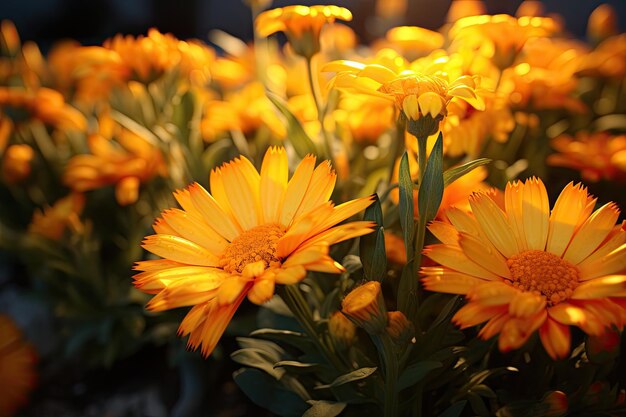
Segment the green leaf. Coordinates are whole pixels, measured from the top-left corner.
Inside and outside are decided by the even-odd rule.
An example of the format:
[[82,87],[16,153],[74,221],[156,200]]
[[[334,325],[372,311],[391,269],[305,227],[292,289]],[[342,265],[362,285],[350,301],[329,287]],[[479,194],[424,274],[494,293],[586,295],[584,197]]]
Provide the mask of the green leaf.
[[240,369],[233,374],[233,378],[235,382],[246,395],[257,405],[264,408],[281,417],[300,417],[308,408],[306,402],[294,393],[282,387],[270,377],[257,369]]
[[441,131],[429,157],[426,165],[423,179],[420,179],[420,185],[418,195],[418,205],[420,218],[420,222],[429,223],[436,215],[442,198],[444,186],[443,171],[443,139]]
[[296,361],[280,361],[275,364],[273,368],[282,368],[286,369],[289,373],[294,374],[303,374],[307,373],[316,372],[320,369],[321,365],[317,363],[304,363]]
[[382,281],[385,275],[387,264],[385,248],[383,221],[382,211],[380,201],[377,195],[375,195],[375,200],[365,211],[364,220],[375,221],[377,226],[374,232],[361,237],[359,245],[359,254],[365,276],[367,280],[371,280]]
[[467,401],[464,400],[453,404],[449,407],[441,414],[440,413],[439,417],[459,417],[464,409],[467,402]]
[[250,336],[278,342],[283,342],[300,349],[300,350],[305,351],[309,350],[313,345],[310,339],[302,333],[287,330],[267,329],[260,329],[252,332]]
[[266,95],[274,105],[284,116],[287,122],[287,132],[289,140],[298,155],[303,158],[310,153],[315,155],[319,155],[315,145],[306,132],[299,121],[288,108],[285,102],[278,96],[267,91]]
[[251,348],[244,349],[241,349],[234,352],[230,355],[232,360],[242,365],[262,370],[274,377],[277,381],[284,375],[285,371],[284,369],[275,369],[274,366],[275,361],[265,352],[259,349]]
[[301,417],[336,417],[344,410],[348,403],[339,402],[323,401],[308,401],[308,403],[312,405]]
[[489,164],[493,160],[486,158],[478,158],[480,159],[473,160],[456,167],[446,170],[443,174],[444,182],[444,186],[447,186],[459,178],[477,168],[481,166]]
[[413,258],[414,215],[413,198],[413,182],[410,173],[410,169],[407,152],[405,151],[401,158],[399,169],[399,218],[403,233],[406,250],[407,258],[409,260]]
[[347,383],[356,381],[364,379],[373,374],[377,369],[376,367],[364,367],[338,377],[332,382],[330,384],[317,386],[316,389],[320,389],[331,388],[339,386]]
[[419,382],[430,373],[430,371],[443,367],[440,362],[432,361],[422,361],[411,365],[404,370],[400,377],[398,381],[398,389],[401,390],[412,386]]

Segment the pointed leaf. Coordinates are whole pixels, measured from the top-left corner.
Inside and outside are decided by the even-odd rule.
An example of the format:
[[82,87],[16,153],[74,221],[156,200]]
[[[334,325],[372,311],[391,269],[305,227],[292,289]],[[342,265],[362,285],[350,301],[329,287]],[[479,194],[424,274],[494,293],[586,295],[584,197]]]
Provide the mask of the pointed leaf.
[[410,261],[413,257],[414,216],[413,197],[413,182],[410,173],[410,169],[407,152],[405,151],[401,158],[399,169],[399,218],[403,233],[407,257]]
[[281,98],[274,94],[268,92],[267,96],[274,105],[284,116],[287,122],[287,130],[289,141],[293,146],[297,154],[303,159],[308,154],[319,155],[315,145],[306,132],[299,121],[288,108],[285,102]]
[[312,405],[301,417],[336,417],[344,410],[348,403],[339,402],[323,401],[308,401],[308,403]]
[[330,384],[317,386],[316,389],[333,388],[347,383],[364,379],[373,374],[377,369],[376,367],[364,367],[338,377],[332,382]]
[[432,150],[427,162],[424,174],[424,178],[420,180],[420,185],[418,195],[418,203],[420,222],[428,223],[435,217],[442,199],[444,186],[443,171],[443,138],[440,132],[437,140]]
[[442,367],[442,363],[435,361],[422,361],[413,364],[406,368],[399,378],[398,383],[398,389],[401,390],[412,386],[419,382],[431,372],[432,370],[437,369]]
[[456,167],[446,170],[443,174],[444,182],[444,186],[447,186],[459,178],[477,168],[481,166],[489,164],[493,160],[486,158],[478,158],[480,159],[473,160]]
[[367,280],[373,280],[382,281],[386,271],[387,263],[385,248],[383,221],[382,209],[377,194],[375,200],[365,211],[364,220],[376,221],[377,225],[375,232],[365,235],[360,238],[359,249],[359,254],[363,267],[363,271]]

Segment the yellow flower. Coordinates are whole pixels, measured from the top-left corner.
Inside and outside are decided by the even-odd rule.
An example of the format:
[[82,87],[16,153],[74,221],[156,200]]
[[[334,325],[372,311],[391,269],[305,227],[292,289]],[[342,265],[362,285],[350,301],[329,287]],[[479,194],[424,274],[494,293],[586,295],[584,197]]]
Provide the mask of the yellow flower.
[[498,67],[502,69],[507,67],[511,64],[529,38],[547,36],[559,31],[561,26],[553,19],[545,17],[535,17],[525,16],[518,18],[503,14],[498,15],[483,15],[466,17],[458,20],[450,29],[449,34],[452,40],[451,48],[453,51],[467,49],[486,57],[491,58]]
[[16,411],[28,401],[28,394],[34,387],[36,383],[36,356],[33,349],[22,337],[21,333],[10,318],[4,315],[0,315],[0,387],[0,417],[9,417],[14,415]]
[[355,324],[339,311],[335,311],[329,318],[328,325],[329,332],[336,345],[341,349],[347,349],[356,341],[356,328]]
[[395,49],[405,56],[420,56],[442,47],[444,43],[444,37],[440,33],[416,26],[399,26],[391,29],[387,32],[385,37],[387,42],[386,45]]
[[116,135],[116,141],[99,134],[93,134],[88,137],[88,144],[92,154],[76,155],[69,160],[63,175],[63,183],[75,191],[83,192],[100,188],[110,185],[115,185],[117,203],[123,206],[136,202],[140,184],[148,181],[158,175],[162,176],[166,175],[166,166],[161,151],[142,137],[128,130],[122,129]]
[[[72,130],[85,131],[87,124],[85,117],[77,110],[65,102],[63,96],[58,92],[54,90],[46,88],[39,88],[34,91],[29,91],[17,88],[0,87],[0,108],[10,108],[17,111],[25,111],[27,117],[39,120],[44,123],[58,129],[65,130]],[[0,119],[4,119],[8,117],[0,113]]]
[[616,79],[614,80],[621,80],[626,74],[626,33],[610,37],[601,42],[594,50],[585,56],[581,57],[578,70],[579,75]]
[[84,194],[78,193],[72,193],[67,196],[58,200],[51,207],[47,207],[42,211],[38,210],[34,212],[31,222],[28,228],[28,233],[42,236],[52,240],[59,240],[68,228],[76,232],[82,231],[83,225],[80,219],[80,215],[83,209],[85,202]]
[[388,322],[387,313],[384,301],[380,282],[376,281],[370,281],[353,289],[342,301],[341,305],[343,313],[351,319],[355,324],[364,329],[371,334],[377,334],[384,331]]
[[316,157],[308,156],[303,159],[288,182],[287,154],[284,148],[270,148],[266,153],[259,174],[250,161],[241,157],[213,170],[210,176],[211,195],[197,183],[174,194],[182,209],[165,210],[153,226],[157,233],[146,238],[142,247],[163,259],[138,262],[136,269],[144,272],[135,275],[135,286],[144,292],[157,295],[146,305],[149,310],[159,311],[186,306],[193,306],[181,324],[178,333],[190,336],[188,344],[192,349],[200,347],[205,357],[211,353],[238,307],[246,296],[254,303],[261,304],[272,298],[276,284],[289,285],[301,281],[309,270],[339,274],[344,268],[329,256],[329,245],[371,232],[372,223],[363,221],[338,224],[372,204],[371,196],[335,206],[329,200],[337,178],[327,161],[315,167]]
[[593,212],[597,199],[590,196],[582,185],[569,184],[564,188],[551,211],[547,192],[542,181],[534,178],[523,182],[509,183],[505,189],[503,206],[487,193],[476,193],[470,197],[471,214],[455,208],[449,209],[446,214],[451,223],[433,222],[430,229],[442,243],[428,246],[423,253],[442,266],[422,268],[426,290],[465,295],[468,303],[455,314],[453,321],[463,329],[486,322],[478,335],[487,340],[497,334],[499,349],[504,352],[520,348],[536,330],[545,349],[552,358],[565,358],[570,352],[570,324],[578,327],[591,336],[601,335],[612,326],[622,327],[626,321],[626,224],[615,226],[620,210],[611,202]]
[[32,169],[31,165],[34,157],[34,151],[28,144],[16,144],[8,147],[5,152],[2,161],[2,176],[5,181],[10,184],[15,184],[20,182],[29,177]]
[[284,32],[288,39],[294,51],[299,55],[310,58],[320,51],[320,34],[324,24],[333,22],[337,19],[348,21],[352,20],[352,14],[347,8],[329,5],[318,5],[309,7],[300,5],[294,5],[266,11],[260,14],[255,21],[255,28],[260,36],[266,37],[277,32]]
[[594,182],[601,180],[610,180],[621,181],[626,180],[626,135],[612,135],[607,132],[592,133],[581,131],[576,134],[576,138],[566,135],[558,136],[551,141],[551,145],[558,152],[548,156],[547,163],[551,165],[571,168],[579,171],[583,179]]
[[376,143],[380,136],[395,125],[393,104],[387,100],[364,94],[351,94],[342,96],[339,103],[339,107],[333,114],[336,122],[341,126],[345,128],[352,140],[358,143],[367,144],[372,144]]
[[389,99],[395,103],[397,109],[405,114],[410,123],[424,119],[425,129],[424,134],[428,136],[436,132],[440,121],[447,115],[447,107],[453,98],[464,100],[479,110],[484,110],[484,103],[475,91],[477,87],[477,78],[470,76],[462,76],[449,83],[446,75],[440,72],[436,72],[431,75],[400,67],[387,66],[379,64],[364,64],[352,61],[334,61],[324,66],[324,71],[337,73],[331,82],[331,86],[369,94]]
[[453,23],[463,18],[473,16],[482,15],[486,13],[486,8],[484,2],[481,0],[453,0],[450,4],[446,17],[446,23]]

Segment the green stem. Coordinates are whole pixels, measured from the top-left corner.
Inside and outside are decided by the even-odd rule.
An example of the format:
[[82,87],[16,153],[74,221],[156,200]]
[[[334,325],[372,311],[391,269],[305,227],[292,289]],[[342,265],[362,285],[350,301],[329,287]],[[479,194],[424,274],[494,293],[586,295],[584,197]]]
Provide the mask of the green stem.
[[326,129],[324,121],[325,115],[325,110],[321,94],[319,90],[319,86],[316,81],[313,68],[313,57],[307,57],[306,60],[307,72],[307,76],[311,93],[315,103],[317,112],[318,119],[320,126],[320,132],[322,133],[323,139],[324,150],[327,157],[331,162],[332,166],[336,168],[333,151],[332,150],[332,143],[331,138]]
[[380,361],[384,367],[385,380],[384,389],[384,417],[398,417],[398,399],[397,382],[399,375],[399,365],[397,356],[395,350],[395,346],[387,333],[383,333],[379,335],[372,335],[372,338],[378,350]]
[[330,348],[324,342],[321,335],[319,335],[315,328],[315,323],[310,311],[310,306],[302,294],[297,284],[293,285],[286,285],[279,289],[279,293],[281,297],[303,328],[306,333],[317,347],[319,351],[324,357],[335,369],[341,373],[345,370],[345,367]]
[[400,155],[404,149],[406,124],[406,119],[401,113],[396,119],[396,135],[391,146],[388,177],[388,183],[391,184],[393,176],[395,169],[395,164],[397,159]]

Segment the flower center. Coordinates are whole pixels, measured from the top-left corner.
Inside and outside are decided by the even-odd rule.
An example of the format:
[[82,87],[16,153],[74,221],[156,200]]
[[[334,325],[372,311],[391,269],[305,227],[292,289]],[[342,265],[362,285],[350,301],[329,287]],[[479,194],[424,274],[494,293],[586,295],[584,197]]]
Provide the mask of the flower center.
[[520,290],[540,294],[546,297],[548,305],[555,305],[569,298],[578,284],[578,270],[575,266],[561,258],[551,253],[539,250],[528,250],[513,256],[506,261],[511,273],[512,281],[512,285]]
[[263,261],[266,268],[280,265],[281,261],[276,255],[277,245],[278,241],[285,233],[285,228],[279,224],[271,223],[257,226],[246,231],[235,238],[227,247],[222,254],[220,260],[220,265],[226,272],[233,273],[241,273],[247,265],[254,262]]

